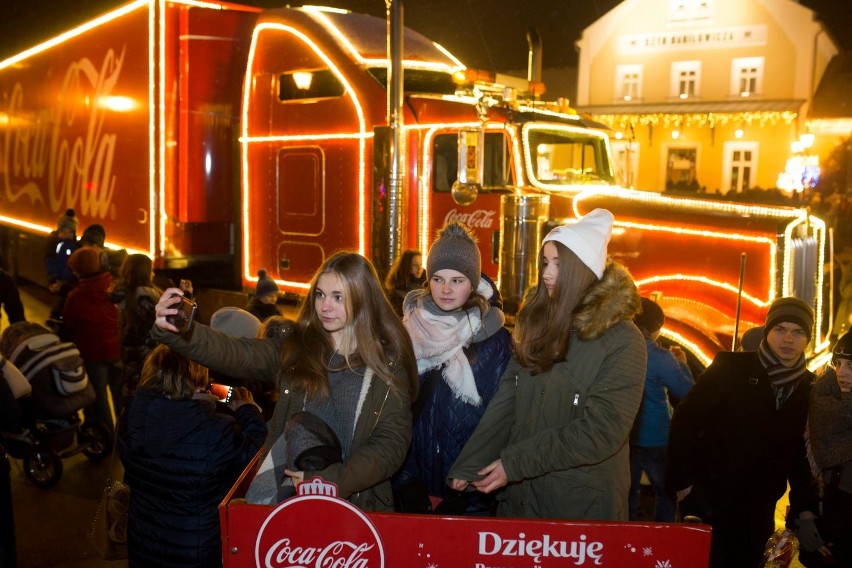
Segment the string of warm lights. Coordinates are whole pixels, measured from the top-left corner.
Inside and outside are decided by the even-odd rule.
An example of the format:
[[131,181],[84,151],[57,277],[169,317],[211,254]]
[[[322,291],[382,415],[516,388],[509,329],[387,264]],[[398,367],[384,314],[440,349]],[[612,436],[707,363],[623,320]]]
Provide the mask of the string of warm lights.
[[[631,114],[627,112],[623,114],[591,114],[589,117],[612,128],[621,130],[636,125],[649,126],[660,126],[664,128],[721,127],[729,125],[766,127],[780,124],[791,125],[797,120],[798,113],[790,111],[750,111],[731,113],[722,112],[692,113],[647,113]],[[626,112],[630,107],[625,107]]]

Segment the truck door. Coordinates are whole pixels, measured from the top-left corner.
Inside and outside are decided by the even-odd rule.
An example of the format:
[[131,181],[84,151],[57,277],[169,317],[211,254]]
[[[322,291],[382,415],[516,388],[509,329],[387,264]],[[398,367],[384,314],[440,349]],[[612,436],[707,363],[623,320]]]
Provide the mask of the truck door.
[[326,257],[340,249],[358,250],[361,245],[359,238],[359,180],[363,185],[364,139],[364,122],[357,99],[347,91],[344,77],[330,60],[319,57],[316,47],[284,29],[269,28],[258,35],[251,65],[243,133],[245,175],[243,181],[245,231],[246,279],[253,279],[260,268],[265,268],[275,278],[283,281],[292,291],[299,292]]
[[502,131],[485,133],[485,158],[483,186],[476,199],[471,205],[461,206],[452,199],[451,189],[458,177],[458,131],[440,131],[425,143],[430,144],[432,161],[431,166],[431,176],[427,183],[431,196],[431,213],[427,221],[430,238],[448,222],[457,221],[466,224],[477,237],[482,257],[482,270],[496,282],[499,274],[498,262],[499,258],[500,201],[501,195],[511,192],[514,185],[509,137]]

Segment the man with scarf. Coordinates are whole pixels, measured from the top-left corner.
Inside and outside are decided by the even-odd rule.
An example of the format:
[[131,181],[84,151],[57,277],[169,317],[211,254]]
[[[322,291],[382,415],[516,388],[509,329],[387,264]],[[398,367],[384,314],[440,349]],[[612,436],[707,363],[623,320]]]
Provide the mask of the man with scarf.
[[810,340],[813,327],[813,309],[804,302],[792,297],[775,299],[768,310],[763,338],[756,352],[720,352],[674,412],[670,432],[667,476],[670,488],[676,492],[682,517],[693,516],[713,526],[710,568],[757,567],[761,560],[766,542],[773,532],[776,502],[784,495],[788,481],[790,486],[790,507],[787,522],[793,528],[796,520],[812,519],[817,509],[816,485],[807,460],[804,437],[810,391],[814,376],[805,366],[804,351]]
[[815,383],[811,396],[806,443],[813,473],[821,480],[822,502],[822,514],[817,519],[797,521],[797,532],[800,542],[799,560],[805,567],[812,568],[827,566],[842,567],[852,567],[852,473],[852,332],[847,332],[837,342],[833,350],[832,367]]

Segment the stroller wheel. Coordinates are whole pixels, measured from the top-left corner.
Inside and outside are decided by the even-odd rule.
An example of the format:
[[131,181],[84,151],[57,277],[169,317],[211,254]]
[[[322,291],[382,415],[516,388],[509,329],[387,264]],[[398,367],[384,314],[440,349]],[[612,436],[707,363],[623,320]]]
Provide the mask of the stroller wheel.
[[39,445],[35,445],[28,449],[23,458],[23,466],[26,477],[36,486],[42,488],[48,488],[56,484],[61,478],[63,471],[63,466],[61,458],[54,452],[48,448],[45,448]]
[[82,452],[92,461],[99,461],[106,457],[112,452],[113,446],[113,438],[111,432],[104,424],[94,421],[87,421],[82,424],[80,428],[81,437],[86,440],[87,446]]

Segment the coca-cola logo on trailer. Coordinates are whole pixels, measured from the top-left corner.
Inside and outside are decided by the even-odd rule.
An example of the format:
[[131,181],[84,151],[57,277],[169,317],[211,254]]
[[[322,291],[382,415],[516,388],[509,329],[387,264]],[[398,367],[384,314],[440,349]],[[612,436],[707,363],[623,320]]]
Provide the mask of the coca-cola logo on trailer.
[[299,496],[282,502],[266,519],[260,529],[255,546],[255,557],[257,568],[384,568],[384,552],[376,529],[369,519],[357,508],[348,502],[338,498],[336,486],[316,478],[299,485]]

